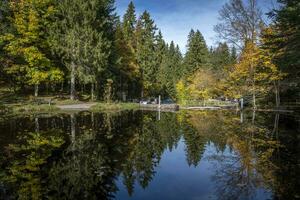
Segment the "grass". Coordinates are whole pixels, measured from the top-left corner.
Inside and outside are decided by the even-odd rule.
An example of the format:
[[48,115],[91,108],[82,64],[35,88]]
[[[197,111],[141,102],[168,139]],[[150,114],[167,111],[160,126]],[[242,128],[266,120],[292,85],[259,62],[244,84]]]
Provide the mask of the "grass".
[[90,110],[93,111],[98,112],[96,111],[101,111],[118,110],[134,110],[139,108],[140,107],[139,104],[135,103],[97,103],[97,104],[91,107]]
[[11,107],[12,113],[16,114],[27,113],[43,113],[55,112],[61,110],[57,107],[52,105],[51,106],[47,105],[36,105],[28,104],[26,105],[21,105],[13,106]]
[[187,107],[192,106],[190,107],[197,106],[203,107],[212,106],[222,107],[227,106],[236,106],[236,104],[232,102],[228,101],[223,101],[212,99],[211,100],[199,101],[187,101],[185,105],[182,107]]

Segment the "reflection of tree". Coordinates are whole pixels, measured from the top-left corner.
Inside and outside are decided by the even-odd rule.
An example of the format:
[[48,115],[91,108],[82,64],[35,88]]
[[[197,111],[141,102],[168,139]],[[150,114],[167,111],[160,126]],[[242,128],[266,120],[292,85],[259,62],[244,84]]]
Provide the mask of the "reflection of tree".
[[220,112],[212,112],[208,113],[207,111],[192,111],[194,112],[189,112],[185,114],[185,120],[180,120],[185,122],[182,127],[184,128],[183,133],[185,141],[187,154],[187,158],[188,164],[196,166],[198,165],[205,150],[205,145],[211,142],[216,146],[217,150],[224,151],[226,147],[226,141],[224,136],[220,132],[220,123],[223,117]]
[[54,163],[50,170],[48,178],[49,178],[48,191],[56,199],[97,199],[99,198],[104,199],[108,198],[110,194],[116,191],[114,181],[116,174],[112,167],[113,164],[108,151],[108,147],[104,144],[93,141],[94,138],[92,133],[87,131],[76,138],[76,142],[71,151],[65,151],[57,162]]
[[207,141],[206,138],[203,137],[196,131],[192,128],[190,127],[186,127],[183,131],[185,143],[186,145],[186,158],[189,165],[189,166],[194,165],[195,167],[198,166],[199,163],[205,150],[205,145]]
[[[70,199],[112,199],[114,194],[118,189],[116,185],[116,179],[121,175],[130,196],[134,193],[135,182],[146,188],[154,177],[162,155],[167,149],[171,151],[175,148],[182,137],[186,145],[186,159],[189,165],[198,166],[207,146],[215,148],[215,154],[208,157],[215,165],[213,178],[216,188],[216,194],[219,199],[242,199],[253,198],[258,187],[273,189],[277,196],[287,199],[293,199],[298,183],[297,174],[298,155],[296,150],[298,146],[296,134],[285,133],[290,137],[285,137],[281,129],[283,117],[273,117],[257,112],[253,122],[253,114],[245,112],[241,123],[239,114],[235,114],[229,111],[220,112],[210,111],[175,113],[161,113],[161,121],[156,121],[156,113],[140,111],[130,111],[120,113],[84,113],[45,118],[31,119],[30,123],[25,123],[29,130],[37,130],[41,132],[28,134],[18,139],[17,143],[9,147],[5,155],[1,160],[4,171],[0,173],[1,181],[5,181],[5,188],[9,191],[18,191],[17,198],[26,198],[25,194],[32,194],[27,198]],[[54,127],[67,131],[69,138],[64,142],[62,134],[54,131],[44,131]],[[298,127],[283,128],[290,130]],[[296,175],[291,178],[291,171]],[[0,181],[0,191],[2,186]]]
[[8,150],[8,158],[4,162],[5,169],[5,173],[1,175],[1,180],[10,184],[14,192],[12,194],[18,199],[41,199],[43,192],[42,184],[43,182],[42,173],[41,169],[42,165],[46,163],[48,158],[51,156],[53,151],[61,146],[64,142],[63,138],[60,135],[59,131],[55,130],[50,131],[35,133],[29,133],[23,136],[18,138],[18,143],[9,145]]
[[[239,121],[238,117],[223,118],[224,120],[219,122],[219,126],[222,127],[219,131],[226,137],[227,145],[232,149],[232,153],[225,152],[220,154],[219,153],[210,157],[211,161],[216,161],[216,173],[213,178],[215,181],[217,186],[216,191],[220,199],[251,199],[255,197],[257,189],[262,186],[266,188],[271,186],[275,176],[274,171],[276,167],[271,159],[274,152],[278,147],[279,143],[271,137],[270,131],[261,123],[254,123],[253,117],[254,115],[251,116],[248,121],[244,121],[243,124],[236,123]],[[258,115],[256,115],[256,120],[260,121]]]
[[172,113],[162,113],[160,121],[156,121],[155,113],[146,113],[143,114],[141,127],[138,128],[135,133],[136,137],[131,145],[132,147],[124,165],[123,174],[124,179],[124,183],[128,190],[129,195],[132,195],[135,181],[138,181],[140,185],[144,188],[146,188],[151,180],[152,180],[155,173],[155,168],[159,163],[162,154],[167,147],[171,150],[176,146],[180,138],[180,132],[178,128],[178,124],[176,122],[176,115]]
[[[69,147],[62,154],[59,160],[57,161],[51,166],[48,178],[48,193],[52,195],[54,199],[111,199],[117,190],[115,181],[119,174],[122,159],[127,152],[127,146],[128,136],[126,133],[118,134],[117,130],[127,129],[125,121],[120,121],[119,114],[106,113],[102,114],[93,114],[92,117],[86,116],[73,116],[77,119],[78,125],[74,126],[76,130],[71,129],[72,132],[76,132],[76,138],[71,143]],[[92,124],[93,128],[86,126],[88,124]],[[89,123],[91,119],[93,123]]]
[[[148,184],[152,179],[155,173],[155,168],[158,164],[160,160],[161,155],[164,149],[164,144],[157,130],[155,120],[155,116],[144,115],[143,118],[142,124],[140,128],[140,132],[136,134],[136,137],[134,142],[133,147],[128,158],[128,162],[126,162],[125,167],[128,171],[124,172],[125,178],[124,182],[131,183],[135,182],[131,179],[134,177],[140,184],[145,189],[148,185]],[[128,186],[130,191],[133,186]],[[129,168],[133,169],[135,170],[130,170]]]

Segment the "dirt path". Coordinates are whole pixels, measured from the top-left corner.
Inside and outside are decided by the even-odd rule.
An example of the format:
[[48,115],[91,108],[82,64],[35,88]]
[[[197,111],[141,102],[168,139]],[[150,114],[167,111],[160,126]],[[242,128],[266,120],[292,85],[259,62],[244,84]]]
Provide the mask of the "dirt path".
[[62,105],[56,106],[59,108],[63,110],[88,110],[93,106],[97,104],[95,103],[82,103],[84,104],[80,104],[66,105]]

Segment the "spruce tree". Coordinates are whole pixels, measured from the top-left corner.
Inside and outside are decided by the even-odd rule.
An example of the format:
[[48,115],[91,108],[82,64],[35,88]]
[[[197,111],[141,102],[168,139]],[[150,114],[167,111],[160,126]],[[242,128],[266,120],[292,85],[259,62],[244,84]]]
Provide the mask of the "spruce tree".
[[187,76],[194,73],[197,69],[204,68],[208,68],[209,66],[209,51],[208,51],[206,43],[202,35],[198,29],[195,33],[192,29],[190,33],[188,39],[187,50],[184,61],[184,75]]
[[163,57],[161,65],[160,73],[160,77],[162,85],[165,91],[165,96],[174,99],[176,98],[176,86],[177,82],[181,79],[182,56],[178,44],[176,47],[175,45],[173,41],[172,41],[168,47],[166,48],[167,50]]
[[218,47],[214,50],[213,51],[211,55],[211,63],[212,69],[221,71],[225,69],[223,68],[230,66],[228,65],[232,64],[232,59],[230,51],[228,46],[226,42],[222,43],[219,43]]
[[108,66],[109,61],[109,57],[111,54],[111,41],[113,38],[112,34],[114,21],[113,4],[114,2],[110,0],[92,0],[88,1],[82,0],[63,0],[59,2],[58,9],[56,16],[56,20],[51,29],[51,42],[53,51],[62,57],[61,58],[70,72],[71,86],[70,96],[72,100],[75,99],[75,94],[76,92],[75,85],[79,77],[87,79],[92,85],[92,98],[93,94],[94,83],[98,89],[99,79]]
[[133,42],[134,38],[135,29],[137,20],[136,21],[135,7],[133,2],[131,1],[123,18],[123,24],[124,38],[128,41]]
[[137,61],[140,71],[141,82],[142,86],[141,97],[143,98],[146,92],[147,95],[153,95],[153,80],[155,80],[158,67],[155,61],[155,35],[157,28],[150,16],[150,14],[146,11],[144,11],[137,23],[136,35],[137,45],[136,55],[137,57]]
[[237,52],[235,46],[232,46],[231,51],[231,64],[235,64],[237,61],[238,55],[237,57]]
[[140,87],[137,81],[138,80],[139,72],[136,59],[136,37],[135,33],[137,20],[136,21],[135,7],[132,1],[128,6],[127,10],[123,17],[123,22],[122,20],[121,26],[122,30],[117,31],[119,36],[122,34],[122,39],[117,37],[117,43],[122,43],[122,47],[123,51],[118,47],[121,51],[117,54],[121,57],[121,66],[123,73],[121,73],[121,77],[119,77],[121,90],[122,90],[122,96],[126,95],[132,97],[130,98],[135,98],[139,96],[139,92],[137,92],[140,88]]

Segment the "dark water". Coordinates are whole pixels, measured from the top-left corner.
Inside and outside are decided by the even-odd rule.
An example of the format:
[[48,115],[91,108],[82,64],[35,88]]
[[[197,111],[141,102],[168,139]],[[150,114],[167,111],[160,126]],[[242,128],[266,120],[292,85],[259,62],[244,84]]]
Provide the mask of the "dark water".
[[163,113],[140,111],[130,111],[119,113],[91,113],[63,114],[52,116],[32,116],[13,118],[0,117],[0,163],[1,167],[0,176],[0,199],[110,199],[165,200],[232,199],[300,199],[299,147],[300,135],[300,118],[292,115],[265,113],[239,113],[228,111],[191,112],[173,113]]

